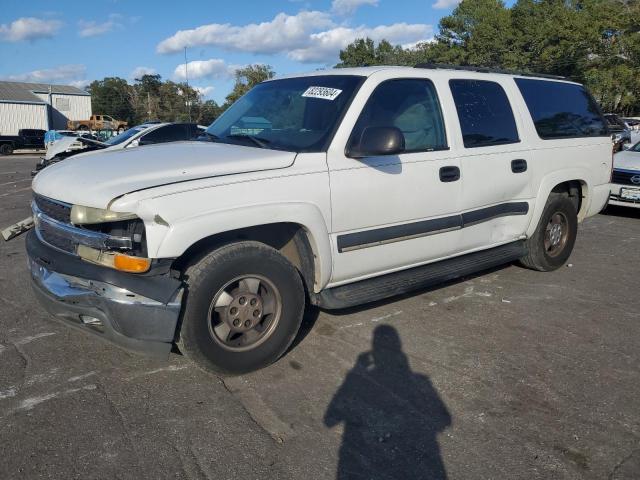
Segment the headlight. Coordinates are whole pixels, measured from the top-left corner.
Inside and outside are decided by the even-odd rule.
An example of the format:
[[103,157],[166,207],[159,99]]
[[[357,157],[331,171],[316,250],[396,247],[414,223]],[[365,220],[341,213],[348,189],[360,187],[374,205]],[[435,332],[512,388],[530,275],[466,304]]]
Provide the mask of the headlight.
[[137,216],[132,213],[126,213],[116,212],[104,209],[100,209],[76,205],[72,205],[70,216],[71,223],[78,225],[87,224],[95,224],[135,219]]

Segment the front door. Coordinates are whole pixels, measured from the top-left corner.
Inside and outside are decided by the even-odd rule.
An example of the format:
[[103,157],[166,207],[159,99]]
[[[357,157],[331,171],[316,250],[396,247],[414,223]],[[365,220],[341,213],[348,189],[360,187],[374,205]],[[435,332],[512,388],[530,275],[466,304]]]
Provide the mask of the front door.
[[[455,251],[459,233],[459,201],[461,197],[460,164],[448,148],[445,126],[436,89],[429,79],[406,78],[386,80],[380,83],[370,95],[355,124],[346,148],[331,148],[328,154],[332,211],[332,240],[335,261],[331,283],[333,285],[413,266],[450,255]],[[396,127],[404,134],[406,151],[398,155],[374,156],[359,159],[350,158],[348,152],[349,146],[357,143],[366,127]]]

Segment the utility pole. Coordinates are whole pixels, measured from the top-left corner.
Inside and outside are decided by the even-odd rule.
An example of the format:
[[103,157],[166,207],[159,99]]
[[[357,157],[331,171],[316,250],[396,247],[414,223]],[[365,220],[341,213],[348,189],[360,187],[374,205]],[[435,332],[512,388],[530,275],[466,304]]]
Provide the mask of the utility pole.
[[151,103],[150,92],[147,92],[147,96],[148,110],[148,116],[147,120],[150,121],[152,120],[151,115]]
[[189,90],[188,75],[187,49],[187,47],[184,47],[185,72],[185,76],[186,86],[185,95],[186,101],[188,108],[188,112],[189,122],[191,123],[192,120],[191,115],[191,103],[189,99],[188,90]]

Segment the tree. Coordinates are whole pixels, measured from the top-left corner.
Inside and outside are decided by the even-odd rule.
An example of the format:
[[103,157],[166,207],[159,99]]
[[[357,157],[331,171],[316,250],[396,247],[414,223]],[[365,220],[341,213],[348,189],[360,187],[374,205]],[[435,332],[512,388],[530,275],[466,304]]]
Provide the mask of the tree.
[[450,15],[442,18],[434,41],[422,43],[411,49],[394,46],[383,40],[376,46],[371,39],[358,39],[340,52],[340,62],[336,67],[386,64],[413,65],[422,62],[491,67],[564,76],[586,84],[604,109],[627,115],[640,114],[640,27],[637,20],[640,16],[640,0],[518,0],[510,9],[500,0],[463,0]]
[[223,111],[223,107],[219,106],[214,100],[206,100],[200,107],[198,113],[197,119],[197,123],[201,125],[209,125],[216,119],[220,116]]
[[120,120],[125,120],[131,123],[135,120],[135,111],[131,104],[132,88],[125,79],[117,77],[107,77],[102,80],[97,80],[92,82],[87,89],[91,95],[92,107],[92,111],[97,114],[109,115]]
[[263,64],[255,64],[246,66],[235,71],[235,83],[232,92],[227,95],[224,107],[224,110],[256,85],[266,80],[273,78],[275,74],[271,66]]
[[337,68],[376,65],[391,65],[401,63],[401,58],[405,51],[399,46],[394,46],[386,40],[382,40],[376,46],[373,40],[369,38],[364,39],[358,39],[344,49],[340,53],[340,58],[341,62],[336,66]]

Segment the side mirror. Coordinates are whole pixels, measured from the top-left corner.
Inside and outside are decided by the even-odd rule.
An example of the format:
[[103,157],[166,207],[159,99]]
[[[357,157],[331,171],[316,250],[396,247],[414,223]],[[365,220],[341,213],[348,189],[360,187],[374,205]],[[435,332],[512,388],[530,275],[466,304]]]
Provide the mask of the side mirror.
[[374,156],[395,155],[401,153],[405,150],[405,141],[403,133],[396,127],[366,127],[363,131],[359,139],[354,139],[348,149],[347,156],[356,159]]
[[126,148],[130,148],[139,146],[140,144],[140,140],[138,139],[136,139],[131,142],[127,146]]

